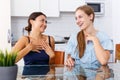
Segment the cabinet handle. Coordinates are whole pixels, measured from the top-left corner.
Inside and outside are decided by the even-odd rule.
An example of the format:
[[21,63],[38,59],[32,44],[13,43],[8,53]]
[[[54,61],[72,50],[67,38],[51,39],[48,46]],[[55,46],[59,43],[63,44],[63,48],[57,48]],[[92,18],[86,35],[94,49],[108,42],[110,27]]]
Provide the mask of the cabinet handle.
[[8,43],[12,42],[11,41],[11,33],[10,29],[8,29],[7,38]]

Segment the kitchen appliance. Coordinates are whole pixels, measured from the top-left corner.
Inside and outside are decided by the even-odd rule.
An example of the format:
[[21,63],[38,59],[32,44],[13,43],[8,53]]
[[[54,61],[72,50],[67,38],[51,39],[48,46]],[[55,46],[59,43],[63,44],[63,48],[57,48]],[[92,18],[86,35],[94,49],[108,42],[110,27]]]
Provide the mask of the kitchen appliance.
[[55,44],[61,44],[66,43],[66,39],[65,41],[64,37],[57,35],[55,35],[53,36],[55,40]]
[[86,4],[90,6],[94,9],[95,15],[96,16],[104,16],[105,10],[105,3],[102,1],[96,1],[98,2],[92,1],[86,1]]

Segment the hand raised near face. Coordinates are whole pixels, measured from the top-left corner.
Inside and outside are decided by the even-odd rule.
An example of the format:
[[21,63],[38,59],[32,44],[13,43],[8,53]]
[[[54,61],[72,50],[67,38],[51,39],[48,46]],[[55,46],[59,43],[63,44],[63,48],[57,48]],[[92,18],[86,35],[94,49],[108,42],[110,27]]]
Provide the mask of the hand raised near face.
[[96,34],[93,35],[86,32],[84,32],[85,34],[86,41],[93,41],[93,42],[98,40],[98,37],[97,39]]

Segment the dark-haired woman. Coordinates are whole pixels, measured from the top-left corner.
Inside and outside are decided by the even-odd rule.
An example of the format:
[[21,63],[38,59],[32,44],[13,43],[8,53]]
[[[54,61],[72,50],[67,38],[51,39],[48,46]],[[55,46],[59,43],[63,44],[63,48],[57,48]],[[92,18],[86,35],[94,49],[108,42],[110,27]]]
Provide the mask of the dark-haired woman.
[[41,12],[33,12],[29,17],[28,22],[28,26],[25,28],[28,32],[28,36],[22,36],[17,42],[13,48],[12,51],[17,51],[19,52],[17,56],[16,61],[17,63],[20,59],[24,58],[24,61],[25,65],[48,65],[49,63],[53,63],[50,61],[54,61],[51,59],[53,59],[55,55],[54,52],[54,38],[51,36],[43,34],[43,33],[45,30],[47,26],[47,24],[46,15]]
[[80,31],[76,33],[72,34],[67,44],[66,50],[66,54],[68,54],[65,64],[65,65],[70,66],[74,66],[76,64],[87,64],[91,66],[95,66],[94,65],[98,66],[102,65],[106,65],[110,57],[111,52],[112,54],[113,48],[113,44],[112,40],[108,37],[108,35],[101,31],[95,29],[94,24],[93,25],[95,15],[93,10],[90,6],[86,5],[84,5],[79,7],[78,7],[75,12],[75,16],[76,22],[80,29]]

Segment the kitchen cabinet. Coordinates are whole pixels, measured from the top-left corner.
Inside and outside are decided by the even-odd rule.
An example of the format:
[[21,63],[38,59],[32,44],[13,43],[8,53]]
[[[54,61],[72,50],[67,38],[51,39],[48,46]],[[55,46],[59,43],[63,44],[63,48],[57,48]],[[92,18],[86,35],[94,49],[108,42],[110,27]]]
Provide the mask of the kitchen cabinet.
[[0,2],[0,12],[1,10],[0,15],[0,29],[1,27],[0,32],[0,49],[3,50],[7,50],[5,49],[10,50],[11,48],[11,42],[10,38],[11,30],[11,25],[10,12],[10,1],[12,0],[3,0],[1,1]]
[[85,3],[85,1],[83,0],[34,0],[36,1],[32,0],[11,0],[11,15],[14,16],[29,16],[32,12],[39,11],[40,11],[46,14],[48,18],[49,17],[59,17],[60,11],[66,11],[64,12],[69,11],[73,11],[71,12],[75,11],[75,10],[78,6],[86,4]]
[[66,11],[70,12],[73,11],[71,12],[75,11],[75,10],[78,6],[86,4],[85,3],[85,1],[83,0],[60,0],[60,11],[66,12]]
[[59,0],[40,0],[40,11],[41,11],[47,15],[49,17],[59,17],[59,12],[60,14],[59,9]]
[[[46,14],[48,18],[49,17],[58,17],[59,15],[59,4],[58,6],[59,2],[58,0],[11,0],[11,16],[28,16],[33,12],[34,12],[38,11],[36,12],[40,11]],[[53,2],[52,4],[50,3]]]
[[11,0],[11,16],[29,16],[31,13],[36,11],[40,11],[40,6],[39,8],[40,4],[39,6],[40,2],[40,0]]

